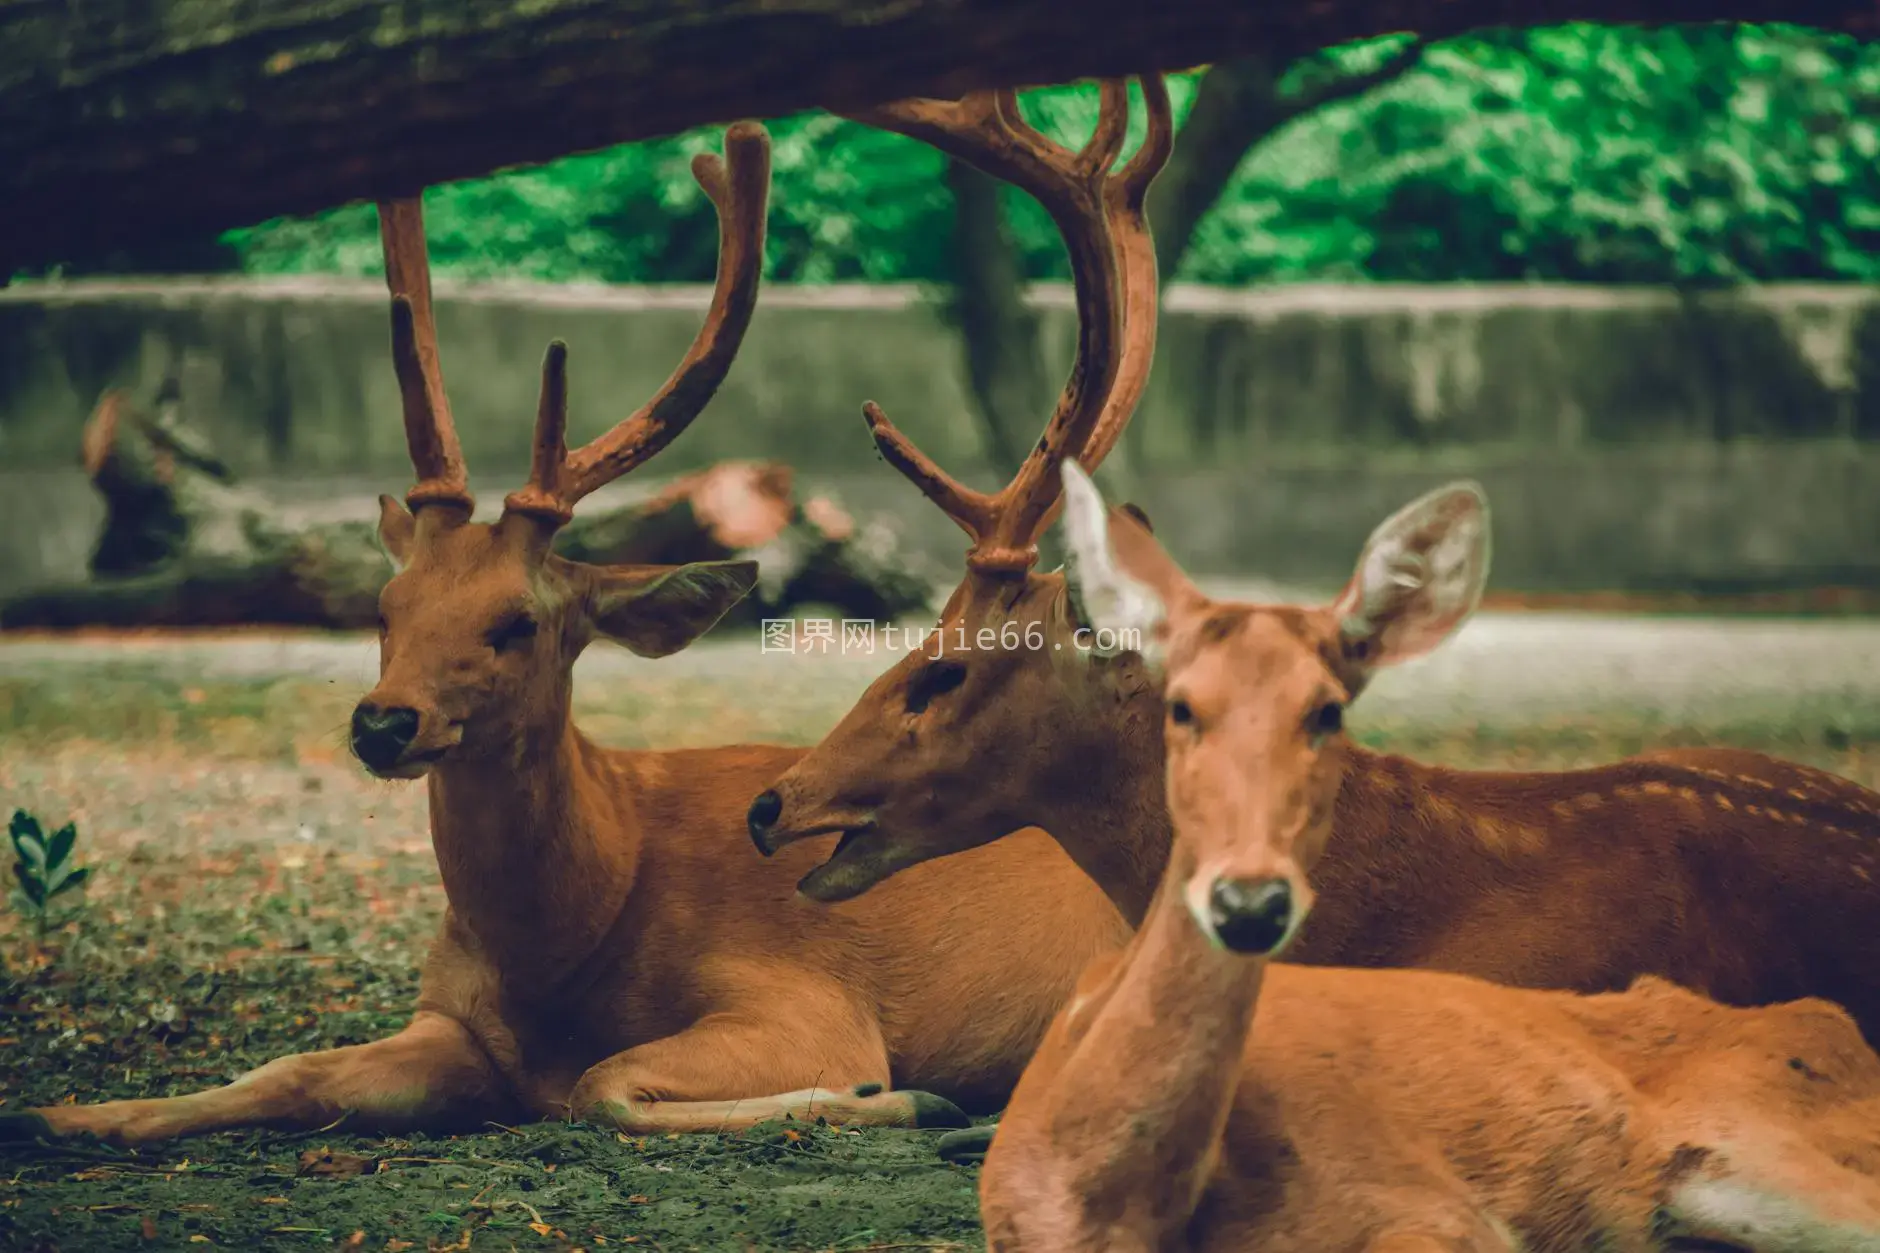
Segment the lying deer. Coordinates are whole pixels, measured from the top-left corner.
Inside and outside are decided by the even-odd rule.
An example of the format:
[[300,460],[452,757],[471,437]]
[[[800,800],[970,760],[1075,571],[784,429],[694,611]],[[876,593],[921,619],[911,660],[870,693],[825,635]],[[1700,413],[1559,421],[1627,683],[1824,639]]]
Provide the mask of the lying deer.
[[[381,497],[380,535],[399,570],[383,591],[379,683],[355,708],[353,753],[378,778],[427,780],[432,834],[449,908],[425,966],[417,1013],[408,1028],[379,1042],[279,1058],[221,1088],[173,1098],[45,1108],[11,1119],[12,1134],[91,1133],[131,1143],[255,1124],[318,1128],[350,1113],[349,1130],[437,1129],[564,1114],[638,1133],[736,1129],[783,1115],[859,1125],[958,1125],[961,1109],[1000,1106],[1084,964],[1128,937],[1117,912],[1041,831],[907,878],[865,901],[833,911],[794,900],[794,881],[815,863],[810,845],[779,868],[747,855],[747,799],[792,764],[803,749],[749,745],[675,752],[619,752],[595,746],[571,721],[572,665],[589,642],[604,636],[645,657],[665,657],[697,639],[754,585],[754,562],[604,569],[556,557],[550,544],[581,498],[653,457],[696,417],[726,375],[753,313],[762,262],[769,165],[767,136],[748,122],[728,129],[725,161],[701,156],[693,170],[720,214],[717,284],[704,326],[678,370],[647,405],[589,444],[566,451],[566,350],[552,344],[545,360],[531,477],[492,525],[471,521],[474,505],[440,370],[419,201],[380,206],[396,363],[416,484],[403,504]],[[1113,354],[1115,278],[1101,199],[1124,120],[1120,88],[1112,91],[1097,146],[1077,155],[1030,147],[1007,155],[1072,230],[1085,335],[1059,418],[1027,473],[1033,494],[1095,415],[1087,375]]]
[[[1468,772],[1433,766],[1348,745],[1331,819],[1338,836],[1318,871],[1328,897],[1289,954],[1302,964],[1439,968],[1520,986],[1593,992],[1623,988],[1643,973],[1660,976],[1734,1005],[1821,996],[1848,1007],[1870,1040],[1880,1044],[1880,947],[1869,921],[1880,916],[1880,796],[1823,771],[1740,750],[1665,751],[1593,769],[1553,773]],[[852,900],[910,867],[1036,826],[1048,830],[1134,926],[1142,922],[1170,851],[1161,706],[1155,683],[1135,650],[1093,631],[1074,572],[1034,572],[1036,538],[1056,501],[1017,513],[960,485],[869,406],[868,421],[883,454],[973,539],[965,573],[926,644],[879,677],[832,732],[753,801],[747,818],[758,851],[774,855],[808,835],[840,830],[845,838],[801,883],[803,893],[824,903]],[[1428,535],[1414,510],[1384,524],[1363,559],[1416,581],[1442,560],[1446,616],[1420,629],[1452,631],[1473,611],[1488,573],[1488,543],[1464,544],[1465,531]],[[1114,446],[1142,394],[1154,341],[1156,274],[1146,227],[1137,217],[1128,255],[1125,352],[1098,423],[1070,455],[1092,471]],[[956,146],[974,142],[969,119],[950,119]],[[1304,621],[1309,610],[1268,610],[1275,622]],[[1077,906],[1040,899],[1070,920]]]
[[1526,990],[1447,973],[1273,965],[1315,910],[1312,869],[1342,839],[1333,814],[1353,760],[1342,713],[1376,671],[1427,651],[1448,633],[1471,593],[1472,554],[1485,545],[1486,507],[1472,484],[1431,493],[1397,516],[1336,605],[1315,612],[1210,602],[1125,512],[1107,513],[1091,482],[1068,463],[1066,529],[1094,625],[1141,640],[1163,691],[1167,802],[1175,833],[1166,871],[1127,950],[1095,961],[1022,1078],[981,1175],[982,1213],[994,1253],[1049,1250],[1558,1251],[1697,1248],[1819,1253],[1880,1250],[1880,1062],[1843,1009],[1813,998],[1759,1009],[1728,1008],[1654,977],[1601,996]]

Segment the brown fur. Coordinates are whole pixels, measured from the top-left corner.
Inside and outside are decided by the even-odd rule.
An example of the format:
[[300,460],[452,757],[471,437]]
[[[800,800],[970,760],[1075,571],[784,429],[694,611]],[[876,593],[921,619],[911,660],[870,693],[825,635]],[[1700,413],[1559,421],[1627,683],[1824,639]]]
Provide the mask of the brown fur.
[[[1880,944],[1870,920],[1880,916],[1880,796],[1825,772],[1740,750],[1684,749],[1567,773],[1457,771],[1372,752],[1345,739],[1334,762],[1333,841],[1316,874],[1327,894],[1288,959],[1322,965],[1430,967],[1523,986],[1595,992],[1623,988],[1639,975],[1656,974],[1734,1004],[1754,1005],[1812,994],[1847,1005],[1870,1040],[1880,1040]],[[1094,657],[1059,573],[1013,581],[968,574],[942,616],[950,658],[966,664],[962,685],[909,716],[905,693],[936,649],[908,656],[874,682],[842,721],[774,786],[784,801],[773,840],[783,846],[794,830],[873,822],[810,888],[832,900],[857,895],[907,866],[985,844],[1022,827],[1047,829],[1133,924],[1142,920],[1168,854],[1171,830],[1163,794],[1162,700],[1140,655]],[[1322,682],[1335,682],[1331,610],[1251,605],[1237,609],[1243,684],[1261,692],[1262,675],[1309,661]],[[951,648],[960,629],[991,646],[963,652]],[[986,768],[985,744],[1002,745],[998,769]],[[1081,905],[1053,904],[1068,925]]]
[[[792,883],[817,860],[810,845],[768,864],[750,856],[744,813],[750,797],[802,755],[799,749],[755,745],[668,753],[607,751],[584,738],[570,719],[573,665],[584,647],[604,635],[649,658],[684,649],[752,588],[754,562],[599,568],[554,557],[549,544],[580,498],[655,454],[698,414],[728,367],[752,312],[761,260],[769,149],[761,129],[744,122],[727,130],[727,162],[701,155],[694,172],[721,215],[720,269],[712,306],[693,348],[657,397],[584,447],[566,449],[566,349],[552,344],[545,361],[531,478],[494,524],[477,524],[440,374],[419,201],[380,206],[407,442],[419,480],[404,505],[381,498],[380,538],[401,569],[381,593],[381,680],[355,712],[353,750],[383,778],[428,779],[432,836],[450,908],[424,968],[418,1012],[407,1030],[377,1043],[280,1058],[222,1088],[172,1099],[51,1107],[0,1120],[0,1132],[94,1133],[132,1143],[248,1125],[321,1126],[345,1116],[353,1129],[443,1128],[566,1113],[636,1132],[718,1130],[783,1116],[891,1126],[963,1121],[959,1108],[999,1107],[1081,967],[1128,935],[1115,911],[1042,832],[913,875],[871,900],[833,911],[797,899]],[[1033,908],[1040,892],[1069,906],[1070,919]]]
[[[1351,694],[1342,646],[1331,665],[1303,647],[1302,619],[1247,611],[1229,631],[1218,608],[1191,594],[1168,597],[1166,797],[1176,833],[1169,864],[1139,932],[1123,954],[1094,962],[1021,1080],[981,1174],[982,1210],[991,1250],[1267,1250],[1324,1253],[1425,1249],[1632,1253],[1695,1242],[1769,1252],[1880,1250],[1880,1063],[1844,1010],[1817,999],[1758,1009],[1728,1008],[1653,977],[1597,997],[1518,989],[1453,974],[1295,967],[1227,950],[1195,905],[1218,879],[1290,882],[1297,911],[1313,908],[1309,874],[1345,840],[1332,821],[1349,750],[1338,734],[1315,731],[1314,711]],[[1773,786],[1814,786],[1806,776],[1718,753],[1694,768],[1749,771]],[[1603,784],[1682,804],[1671,781],[1642,770]],[[1509,795],[1508,821],[1533,809],[1517,786]],[[1320,911],[1336,907],[1335,889],[1322,882]],[[1428,877],[1398,885],[1412,894],[1436,885]]]
[[[396,503],[387,506],[392,545],[412,544],[410,565],[387,586],[382,678],[368,702],[420,709],[426,721],[408,756],[448,747],[427,773],[433,838],[450,909],[424,969],[417,1026],[385,1042],[277,1060],[231,1087],[177,1099],[37,1110],[58,1133],[89,1131],[132,1142],[262,1122],[319,1127],[351,1107],[359,1127],[477,1125],[482,1119],[574,1115],[636,1131],[735,1128],[786,1112],[841,1121],[906,1124],[946,1112],[906,1091],[857,1098],[848,1089],[867,1083],[922,1089],[981,1110],[999,1106],[1084,963],[1127,937],[1116,913],[1041,831],[907,877],[892,890],[833,912],[795,897],[792,884],[818,857],[809,844],[772,863],[751,857],[743,815],[750,796],[801,756],[802,749],[756,745],[672,752],[623,752],[595,747],[570,722],[571,665],[618,589],[645,583],[653,571],[596,570],[533,555],[529,521],[415,527]],[[613,612],[628,639],[683,638],[690,628],[661,629],[687,607],[658,602]],[[541,623],[529,647],[496,653],[481,641],[517,607],[530,607]],[[1072,903],[1073,921],[1032,909],[1039,891]]]

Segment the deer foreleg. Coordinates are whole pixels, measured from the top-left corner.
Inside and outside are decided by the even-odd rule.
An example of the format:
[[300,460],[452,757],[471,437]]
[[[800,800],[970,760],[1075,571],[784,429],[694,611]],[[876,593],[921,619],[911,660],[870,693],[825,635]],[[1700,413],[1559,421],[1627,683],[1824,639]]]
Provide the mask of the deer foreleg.
[[437,1013],[419,1012],[407,1028],[393,1036],[367,1044],[287,1056],[271,1061],[222,1087],[183,1096],[40,1108],[0,1117],[0,1140],[89,1134],[120,1144],[137,1144],[242,1127],[318,1128],[344,1118],[347,1130],[386,1132],[463,1125],[503,1116],[512,1108],[503,1083],[486,1054],[460,1023]]
[[969,1119],[949,1100],[926,1092],[888,1089],[889,1066],[884,1044],[873,1024],[816,1021],[811,1029],[727,1013],[710,1015],[682,1033],[619,1053],[588,1070],[568,1098],[571,1116],[633,1134],[733,1131],[776,1119],[878,1127],[963,1127]]

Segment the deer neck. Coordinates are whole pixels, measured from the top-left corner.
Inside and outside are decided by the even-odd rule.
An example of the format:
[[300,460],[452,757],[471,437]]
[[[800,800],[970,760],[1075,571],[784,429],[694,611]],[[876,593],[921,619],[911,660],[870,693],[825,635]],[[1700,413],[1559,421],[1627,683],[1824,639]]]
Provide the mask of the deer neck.
[[[1196,865],[1193,856],[1178,844],[1142,923],[1107,982],[1088,999],[1068,1010],[1069,1057],[1052,1086],[1065,1098],[1057,1113],[1060,1143],[1103,1146],[1096,1170],[1113,1178],[1118,1192],[1140,1187],[1130,1180],[1156,1180],[1156,1207],[1165,1223],[1185,1224],[1206,1185],[1243,1074],[1245,1054],[1267,962],[1219,949],[1206,938],[1187,907],[1183,894]],[[1091,1093],[1105,1093],[1103,1101],[1090,1101]]]
[[478,755],[443,761],[428,776],[433,843],[448,901],[459,923],[470,930],[489,959],[519,987],[545,989],[577,976],[615,921],[633,881],[640,847],[639,825],[617,762],[585,738],[564,714],[557,727],[522,737],[518,747],[499,758]]
[[1161,704],[1152,693],[1100,693],[1095,699],[1105,702],[1099,709],[1079,711],[1065,722],[1083,732],[1054,757],[1062,765],[1030,793],[1042,806],[1028,821],[1050,832],[1067,854],[1104,892],[1132,928],[1143,924],[1170,856],[1172,829],[1166,803]]

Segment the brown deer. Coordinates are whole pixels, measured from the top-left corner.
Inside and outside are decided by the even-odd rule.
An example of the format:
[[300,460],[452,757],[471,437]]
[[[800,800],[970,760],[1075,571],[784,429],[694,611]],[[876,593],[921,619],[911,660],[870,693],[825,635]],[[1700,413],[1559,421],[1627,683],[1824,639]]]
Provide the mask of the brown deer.
[[[1867,938],[1880,911],[1880,797],[1832,774],[1742,750],[1694,749],[1659,752],[1594,769],[1554,773],[1470,772],[1432,766],[1348,744],[1332,821],[1338,835],[1317,872],[1328,898],[1288,954],[1302,964],[1445,969],[1519,986],[1593,992],[1619,989],[1650,973],[1738,1006],[1820,996],[1848,1007],[1870,1041],[1880,1043],[1880,944]],[[885,456],[975,540],[935,634],[879,677],[825,739],[754,800],[747,817],[758,851],[773,856],[807,835],[843,831],[834,853],[800,882],[803,893],[824,903],[852,900],[909,868],[1035,827],[1047,829],[1135,926],[1144,919],[1170,850],[1160,696],[1138,652],[1093,632],[1074,571],[1035,572],[1035,542],[1049,509],[1006,515],[953,480],[868,407],[869,422]],[[1441,559],[1453,630],[1475,609],[1488,570],[1486,530],[1446,530],[1443,550],[1429,547],[1413,509],[1380,528],[1364,558],[1414,585]],[[1154,253],[1146,245],[1131,253],[1128,345],[1101,420],[1071,457],[1092,471],[1115,444],[1142,391],[1154,342]],[[1272,609],[1276,621],[1292,621],[1306,610]]]
[[[474,506],[440,371],[419,200],[380,205],[396,363],[416,484],[403,504],[381,497],[380,534],[399,571],[382,592],[381,677],[352,717],[352,751],[380,779],[426,779],[433,840],[449,907],[424,969],[417,1013],[408,1028],[381,1042],[279,1058],[221,1088],[180,1097],[40,1109],[11,1119],[12,1135],[91,1133],[131,1143],[255,1124],[318,1128],[350,1113],[349,1129],[395,1132],[567,1114],[637,1133],[735,1129],[782,1116],[871,1125],[960,1124],[963,1107],[998,1108],[1088,959],[1123,944],[1128,930],[1103,896],[1041,832],[905,879],[864,902],[833,911],[795,899],[794,882],[817,858],[810,845],[785,868],[749,856],[744,813],[750,796],[801,756],[801,748],[743,745],[696,751],[622,752],[595,746],[571,721],[572,666],[585,645],[604,635],[644,657],[668,656],[697,639],[754,584],[754,562],[604,569],[559,558],[549,545],[582,497],[655,456],[699,414],[727,372],[755,309],[763,251],[770,150],[762,128],[743,122],[727,130],[724,159],[700,156],[693,169],[721,219],[717,286],[703,328],[678,369],[650,402],[589,444],[567,451],[565,348],[551,344],[544,365],[531,477],[492,525],[471,521]],[[1126,118],[1118,87],[1093,145],[1073,155],[1016,136],[1004,162],[1053,207],[1071,239],[1083,333],[1066,401],[1027,474],[1034,485],[1054,476],[1063,449],[1095,420],[1096,373],[1114,371],[1115,269],[1101,198]],[[1035,909],[1040,892],[1060,908]]]
[[1334,814],[1351,762],[1342,713],[1375,671],[1427,650],[1455,626],[1485,523],[1481,495],[1469,484],[1430,494],[1393,520],[1409,547],[1372,548],[1347,594],[1325,610],[1277,610],[1209,601],[1124,511],[1107,514],[1093,485],[1068,462],[1066,528],[1096,626],[1142,643],[1163,690],[1167,804],[1176,830],[1167,869],[1128,948],[1095,960],[1019,1083],[981,1177],[982,1214],[993,1253],[1253,1249],[1323,1253],[1565,1253],[1693,1248],[1813,1253],[1880,1251],[1880,1063],[1844,1009],[1816,999],[1752,1009],[1730,1008],[1648,975],[1625,991],[1591,995],[1519,989],[1450,973],[1274,964],[1318,905],[1308,876],[1337,843]]

